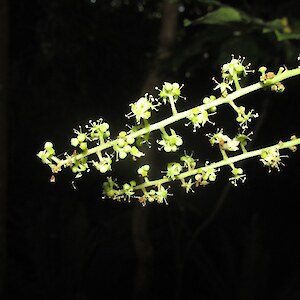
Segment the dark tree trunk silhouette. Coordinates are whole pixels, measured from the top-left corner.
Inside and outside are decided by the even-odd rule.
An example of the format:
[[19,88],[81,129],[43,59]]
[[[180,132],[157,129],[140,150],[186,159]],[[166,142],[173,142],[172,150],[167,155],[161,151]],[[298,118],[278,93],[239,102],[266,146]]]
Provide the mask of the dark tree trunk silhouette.
[[[148,207],[142,207],[138,202],[134,208],[132,220],[132,225],[133,239],[137,260],[136,272],[134,280],[133,298],[134,300],[141,299],[147,299],[151,298],[149,291],[151,284],[151,280],[153,253],[151,242],[149,238],[147,229],[148,221]],[[157,51],[152,68],[149,72],[142,89],[141,94],[143,94],[153,89],[156,85],[161,84],[160,71],[161,62],[170,55],[171,48],[175,40],[176,35],[178,12],[178,4],[173,1],[165,0],[163,4],[162,11],[161,29],[159,35],[159,42]],[[148,153],[148,158],[154,160]],[[155,163],[153,160],[153,166]]]
[[4,292],[5,271],[6,253],[6,213],[7,191],[7,155],[8,157],[7,148],[7,78],[8,56],[8,4],[7,0],[1,0],[0,3],[0,137],[1,141],[0,148],[0,298],[3,298]]

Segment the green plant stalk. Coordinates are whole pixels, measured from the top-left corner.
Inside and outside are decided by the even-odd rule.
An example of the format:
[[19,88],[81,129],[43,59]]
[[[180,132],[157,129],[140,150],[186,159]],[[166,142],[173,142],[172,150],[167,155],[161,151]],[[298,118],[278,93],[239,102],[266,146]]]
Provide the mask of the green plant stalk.
[[238,74],[234,74],[233,79],[235,86],[236,90],[237,90],[241,89],[240,82],[239,84],[239,79],[237,75]]
[[[300,67],[290,70],[286,70],[280,74],[274,76],[274,78],[266,80],[265,82],[258,82],[249,86],[239,89],[229,94],[225,97],[220,97],[210,103],[200,105],[182,112],[178,112],[170,117],[129,134],[126,137],[135,138],[142,136],[151,132],[167,126],[174,123],[186,118],[191,114],[193,109],[197,108],[201,108],[203,110],[209,110],[210,108],[219,106],[228,103],[232,103],[232,101],[260,89],[265,88],[292,77],[300,75]],[[112,140],[87,150],[88,151],[83,152],[64,160],[61,160],[54,156],[51,159],[56,162],[58,167],[61,167],[68,163],[72,163],[85,157],[112,147],[117,143],[117,140]]]
[[171,96],[169,98],[169,102],[171,106],[173,116],[174,115],[178,114],[177,113],[177,110],[175,104],[174,98]]
[[[228,165],[232,165],[237,162],[245,160],[251,158],[259,156],[264,152],[268,150],[275,149],[285,149],[294,147],[300,144],[300,137],[289,141],[283,142],[267,147],[245,153],[224,159],[220,161],[211,163],[195,169],[184,172],[177,176],[176,175],[176,180],[184,180],[185,178],[193,176],[200,173],[203,168],[210,168],[217,169]],[[148,187],[157,186],[170,182],[175,181],[170,178],[166,177],[162,177],[164,178],[149,181],[145,182],[134,187],[133,190],[144,190]]]

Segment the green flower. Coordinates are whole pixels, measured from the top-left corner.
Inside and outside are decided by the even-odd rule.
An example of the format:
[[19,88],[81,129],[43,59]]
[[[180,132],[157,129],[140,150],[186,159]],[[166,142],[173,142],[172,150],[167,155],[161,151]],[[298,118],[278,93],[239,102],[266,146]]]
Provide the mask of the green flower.
[[109,198],[116,200],[120,200],[120,191],[116,189],[120,188],[119,187],[118,184],[114,181],[113,181],[111,177],[108,177],[106,182],[103,183],[103,194]]
[[172,98],[175,103],[181,95],[181,90],[182,86],[181,86],[177,83],[164,82],[162,89],[159,94],[160,98],[162,98],[162,99],[164,103],[165,104],[170,101],[170,98]]
[[182,166],[178,163],[174,162],[170,163],[169,163],[167,167],[167,177],[172,178],[170,179],[175,180],[177,175],[179,175],[182,170]]
[[55,155],[55,151],[51,142],[46,142],[44,145],[44,150],[40,151],[39,152],[37,155],[42,161],[43,163],[47,164],[51,164],[51,158]]
[[139,175],[141,175],[143,177],[147,177],[148,175],[149,169],[150,171],[150,167],[147,163],[146,165],[141,166],[137,171]]
[[187,168],[189,171],[195,169],[196,165],[196,163],[197,159],[195,159],[190,155],[185,155],[180,158],[180,160],[185,163],[184,164],[183,167]]
[[106,137],[107,139],[110,135],[109,126],[109,124],[105,122],[103,122],[103,119],[100,119],[94,122],[90,121],[89,124],[91,125],[87,125],[86,128],[88,128],[90,138],[92,139],[90,140],[99,140],[103,143]]
[[159,184],[158,189],[156,192],[156,197],[155,197],[158,203],[164,203],[168,204],[166,200],[168,199],[166,198],[172,194],[170,194],[168,193],[168,189],[165,189],[161,184],[160,186]]
[[191,180],[193,179],[189,179],[188,182],[184,181],[182,183],[181,187],[185,189],[187,194],[188,193],[191,191],[194,192],[192,189],[192,186],[196,183]]
[[245,58],[243,58],[239,56],[236,60],[233,55],[232,58],[230,62],[223,65],[222,68],[222,75],[223,79],[225,79],[229,82],[233,81],[235,76],[239,78],[243,76],[245,76],[249,73],[254,71],[250,70],[249,71],[250,64],[249,64],[245,66],[243,65]]
[[228,94],[228,90],[231,91],[233,91],[232,87],[230,86],[231,82],[223,81],[220,83],[214,78],[213,77],[213,81],[218,85],[213,89],[216,90],[220,89],[220,90],[222,97],[226,98]]
[[219,145],[221,149],[228,151],[236,151],[240,148],[238,148],[240,142],[239,141],[236,137],[232,139],[226,135],[224,135],[222,130],[221,130],[214,134],[210,134],[206,135],[210,138],[210,141],[211,145],[217,144]]
[[247,113],[245,112],[245,108],[244,106],[240,106],[238,109],[238,116],[236,119],[239,124],[243,130],[247,129],[248,127],[248,123],[250,123],[251,122],[253,118],[257,118],[259,116],[258,113],[254,113],[254,110],[252,109]]
[[123,186],[123,192],[128,199],[129,202],[131,197],[132,196],[135,194],[134,189],[135,185],[136,187],[136,182],[134,181],[129,182],[131,183],[125,183]]
[[199,109],[201,108],[197,107],[191,110],[191,113],[187,118],[191,121],[185,125],[188,126],[191,122],[193,125],[193,131],[196,132],[196,129],[204,126],[207,122],[213,124],[214,126],[214,123],[209,120],[209,116],[215,113],[209,114],[207,110],[201,110]]
[[146,120],[150,118],[151,116],[151,111],[155,109],[158,104],[155,105],[153,96],[149,95],[150,94],[145,94],[145,96],[140,98],[139,100],[134,103],[130,104],[131,109],[130,113],[125,116],[128,118],[135,116],[137,124],[140,124],[142,118]]
[[275,147],[265,150],[263,150],[261,154],[261,158],[260,160],[265,166],[269,167],[269,172],[271,172],[271,169],[274,168],[280,171],[280,165],[284,165],[281,160],[281,157],[279,152],[279,148]]
[[237,186],[237,182],[240,181],[243,183],[244,183],[246,179],[246,174],[245,176],[244,172],[242,168],[233,168],[232,171],[233,176],[229,178],[229,181],[235,186]]
[[183,142],[182,138],[178,135],[176,133],[173,129],[170,129],[171,135],[168,135],[166,131],[163,129],[161,129],[162,133],[161,138],[162,136],[162,140],[157,140],[157,143],[163,147],[166,152],[176,152],[178,149],[183,143]]
[[101,157],[99,162],[93,161],[92,162],[92,163],[96,169],[102,173],[106,173],[106,172],[111,170],[112,159],[111,158],[109,154],[108,156],[107,152],[105,157]]

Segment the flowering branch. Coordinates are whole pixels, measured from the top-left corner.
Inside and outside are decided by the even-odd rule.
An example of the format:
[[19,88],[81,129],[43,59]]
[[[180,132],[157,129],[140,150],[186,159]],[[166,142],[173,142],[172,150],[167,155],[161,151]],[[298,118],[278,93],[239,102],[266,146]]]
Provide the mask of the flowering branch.
[[[110,139],[110,125],[102,119],[91,121],[82,129],[74,130],[75,135],[70,142],[74,149],[72,154],[65,153],[63,159],[57,158],[52,142],[46,142],[43,150],[38,153],[38,157],[46,164],[50,166],[52,172],[51,181],[55,182],[55,174],[59,173],[63,168],[71,168],[77,179],[92,166],[102,173],[111,172],[115,163],[131,155],[135,162],[146,155],[141,150],[144,144],[151,146],[150,133],[160,130],[160,139],[157,139],[158,149],[167,152],[177,152],[184,143],[184,138],[180,136],[169,126],[182,120],[188,119],[187,126],[191,124],[194,131],[208,123],[214,124],[209,118],[216,113],[218,105],[229,104],[237,115],[236,119],[241,130],[237,136],[230,138],[220,130],[213,134],[207,135],[212,146],[218,145],[222,159],[218,162],[197,166],[197,160],[186,154],[180,157],[180,162],[169,162],[164,177],[154,180],[149,180],[148,175],[151,166],[145,165],[137,167],[137,172],[144,181],[138,184],[134,179],[124,184],[120,188],[118,183],[109,176],[103,186],[103,195],[116,200],[130,200],[136,198],[142,203],[157,201],[158,203],[166,202],[169,195],[168,189],[162,185],[174,181],[180,181],[183,188],[188,192],[195,187],[206,185],[215,180],[218,169],[227,165],[232,168],[232,176],[230,180],[235,186],[239,180],[244,182],[246,177],[243,169],[235,167],[236,162],[260,155],[262,163],[270,168],[279,169],[281,162],[279,150],[287,148],[295,150],[296,145],[300,144],[300,140],[294,136],[290,141],[282,142],[272,146],[248,152],[246,148],[247,142],[251,138],[245,132],[253,118],[257,118],[258,114],[252,110],[246,111],[245,106],[238,106],[234,101],[259,89],[270,87],[273,92],[284,92],[283,80],[300,75],[300,67],[291,70],[281,67],[276,74],[272,72],[268,72],[266,67],[259,67],[260,76],[259,81],[251,85],[242,87],[241,83],[243,78],[254,71],[249,70],[250,64],[243,66],[244,59],[232,57],[231,61],[222,66],[222,82],[220,83],[213,79],[217,84],[214,90],[220,90],[220,98],[213,95],[203,98],[203,103],[190,109],[180,112],[176,108],[177,101],[182,98],[181,93],[182,86],[177,83],[171,83],[165,82],[162,89],[158,89],[159,93],[159,98],[146,94],[134,103],[130,104],[131,112],[126,117],[135,119],[135,125],[128,131],[121,131],[115,139]],[[149,121],[154,111],[158,111],[161,105],[170,105],[172,115],[151,125]],[[227,154],[241,150],[241,154],[231,156]]]

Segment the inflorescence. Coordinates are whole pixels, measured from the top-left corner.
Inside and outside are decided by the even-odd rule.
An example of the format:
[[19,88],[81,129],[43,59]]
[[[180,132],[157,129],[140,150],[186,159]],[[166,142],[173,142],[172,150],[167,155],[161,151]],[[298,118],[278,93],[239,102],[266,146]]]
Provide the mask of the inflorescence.
[[[55,182],[55,175],[65,168],[70,168],[77,179],[93,167],[103,174],[109,174],[102,186],[102,196],[119,201],[136,199],[144,205],[148,202],[167,203],[168,196],[173,195],[169,192],[171,183],[179,181],[183,189],[188,193],[201,186],[205,186],[216,180],[217,174],[221,167],[230,166],[232,175],[228,180],[234,185],[246,181],[246,173],[236,163],[248,158],[258,156],[260,160],[269,170],[274,169],[279,170],[284,156],[280,154],[280,150],[288,148],[294,151],[300,142],[299,138],[292,136],[290,141],[278,143],[270,147],[252,151],[247,151],[247,145],[250,140],[251,132],[247,133],[249,123],[259,115],[252,109],[248,110],[243,106],[238,106],[234,101],[244,95],[259,89],[269,87],[274,92],[284,92],[284,87],[281,81],[293,76],[300,75],[300,67],[291,70],[281,67],[277,73],[269,72],[265,66],[259,68],[260,75],[257,83],[245,87],[241,86],[242,79],[255,71],[249,69],[251,64],[244,65],[244,58],[232,56],[231,61],[223,65],[221,69],[221,83],[213,78],[216,85],[215,90],[219,90],[220,96],[211,95],[203,98],[202,104],[182,112],[178,112],[176,104],[179,99],[186,99],[180,94],[183,86],[176,83],[165,82],[161,89],[155,88],[159,91],[157,99],[151,94],[146,94],[130,105],[130,112],[125,116],[129,119],[134,119],[134,123],[129,130],[119,132],[116,138],[111,138],[110,125],[102,119],[91,121],[85,126],[74,130],[74,137],[71,138],[70,143],[73,148],[73,152],[57,156],[53,144],[48,141],[37,155],[43,163],[48,165],[52,171],[50,182]],[[224,129],[217,129],[215,133],[207,134],[210,144],[218,147],[221,155],[220,161],[211,163],[207,162],[201,164],[200,161],[182,149],[184,145],[184,138],[178,134],[169,126],[177,122],[187,119],[186,126],[192,125],[194,133],[206,124],[215,125],[211,119],[217,112],[217,106],[227,104],[234,110],[240,130],[236,136],[230,137],[224,133]],[[150,179],[151,167],[147,161],[143,148],[151,145],[150,138],[155,131],[161,131],[156,141],[157,147],[151,147],[167,153],[180,151],[184,154],[179,156],[177,160],[166,163],[160,179]],[[129,158],[135,167],[138,179],[121,184],[110,173],[114,172],[116,162]],[[170,106],[171,112],[170,116],[155,123],[150,123],[152,114],[159,111],[162,106]]]

